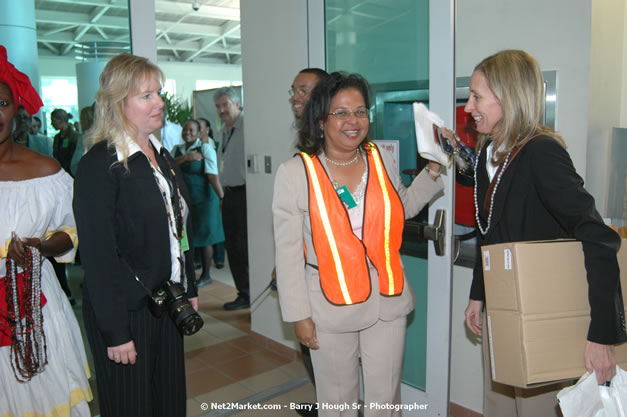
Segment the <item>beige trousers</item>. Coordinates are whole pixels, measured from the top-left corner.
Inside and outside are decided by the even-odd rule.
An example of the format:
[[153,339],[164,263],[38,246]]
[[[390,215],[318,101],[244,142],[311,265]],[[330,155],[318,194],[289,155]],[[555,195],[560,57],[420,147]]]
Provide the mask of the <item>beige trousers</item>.
[[484,380],[484,402],[483,417],[562,417],[556,396],[560,390],[571,383],[563,383],[553,384],[537,388],[527,389],[518,388],[492,381],[488,338],[487,331],[487,319],[484,314],[482,341]]
[[364,417],[382,417],[401,416],[400,411],[390,410],[386,405],[400,404],[400,386],[406,330],[406,316],[389,322],[379,320],[370,327],[357,332],[343,333],[327,333],[317,330],[319,349],[310,351],[315,375],[319,417],[356,417],[359,409],[359,358],[361,358],[364,382],[364,405],[362,409]]

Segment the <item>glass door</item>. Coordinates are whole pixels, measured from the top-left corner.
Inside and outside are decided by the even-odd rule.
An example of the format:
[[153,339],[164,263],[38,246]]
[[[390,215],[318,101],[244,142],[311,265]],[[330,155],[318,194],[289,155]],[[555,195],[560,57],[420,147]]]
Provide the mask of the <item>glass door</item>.
[[[425,163],[417,155],[411,104],[415,101],[423,102],[438,113],[448,126],[453,127],[454,102],[453,39],[453,1],[431,0],[325,0],[325,54],[327,71],[358,72],[368,80],[372,88],[371,128],[370,135],[371,139],[399,141],[398,168],[404,183],[408,184]],[[424,404],[427,410],[425,415],[448,416],[450,325],[452,254],[453,184],[451,174],[444,172],[446,190],[431,206],[407,224],[402,253],[406,276],[416,295],[416,309],[408,318],[407,338],[402,379],[402,403],[407,404]],[[440,211],[444,230],[444,256],[436,255],[432,244],[416,233],[416,224],[423,226],[434,222],[436,211]]]

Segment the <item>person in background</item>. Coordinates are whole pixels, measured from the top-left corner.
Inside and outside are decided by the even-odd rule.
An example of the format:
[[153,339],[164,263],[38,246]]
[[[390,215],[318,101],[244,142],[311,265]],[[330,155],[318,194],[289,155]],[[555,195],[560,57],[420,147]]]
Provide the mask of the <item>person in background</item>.
[[[53,127],[59,131],[55,136],[53,142],[53,156],[65,171],[71,174],[71,160],[76,148],[79,136],[69,121],[73,116],[62,109],[58,108],[51,112],[51,122]],[[63,289],[73,305],[75,304],[68,281],[66,265],[56,262],[53,258],[49,258],[52,264]]]
[[95,120],[88,134],[87,147],[91,147],[78,163],[73,204],[81,246],[81,260],[85,271],[83,309],[84,322],[96,369],[101,417],[127,417],[147,416],[184,417],[186,413],[186,388],[183,337],[169,314],[153,315],[150,310],[151,295],[158,289],[177,284],[183,287],[193,308],[198,309],[191,242],[190,199],[179,167],[161,143],[152,133],[161,129],[163,102],[160,94],[164,76],[161,70],[147,59],[129,54],[120,54],[109,61],[100,75],[100,87],[96,95]]
[[33,120],[31,114],[30,116],[23,106],[19,104],[15,120],[15,129],[13,133],[14,142],[47,156],[53,157],[52,146],[49,138],[31,133]]
[[225,238],[225,246],[232,275],[239,295],[235,300],[224,304],[224,310],[234,310],[248,308],[250,304],[247,220],[245,157],[244,146],[243,113],[240,107],[240,99],[237,93],[230,87],[217,89],[213,97],[219,117],[224,121],[224,125],[218,153],[220,180],[224,190],[224,196],[222,205],[223,223]]
[[58,282],[53,268],[44,256],[56,257],[61,262],[71,262],[78,242],[71,204],[73,179],[54,159],[14,143],[11,132],[18,105],[28,114],[35,114],[43,104],[27,76],[16,69],[7,59],[6,49],[0,45],[0,187],[2,220],[0,224],[0,276],[0,414],[4,416],[43,416],[62,415],[78,417],[90,417],[88,402],[93,398],[88,381],[89,369],[79,326],[73,311]]
[[31,127],[29,131],[32,135],[39,135],[43,132],[41,132],[42,123],[40,118],[36,116],[32,116],[32,122]]
[[[470,83],[470,97],[464,110],[473,116],[478,134],[475,197],[476,216],[479,229],[477,247],[498,243],[573,238],[582,242],[588,279],[591,320],[585,345],[584,364],[589,372],[595,371],[599,385],[609,381],[615,373],[616,360],[613,345],[626,340],[624,311],[616,255],[621,243],[619,236],[605,224],[596,209],[593,197],[584,189],[581,177],[577,174],[567,151],[564,140],[552,129],[541,124],[544,107],[544,82],[540,68],[534,57],[521,50],[506,50],[486,58],[475,67]],[[562,385],[551,385],[534,389],[520,389],[491,381],[488,339],[483,319],[485,296],[481,256],[478,255],[471,287],[470,300],[465,313],[467,326],[475,335],[483,335],[484,383],[484,417],[535,416],[560,416],[556,394]]]
[[171,152],[174,146],[181,144],[183,144],[182,136],[182,127],[179,125],[168,120],[167,119],[167,104],[164,103],[164,106],[162,112],[162,126],[160,132],[161,143],[165,147],[168,152]]
[[67,172],[71,173],[71,161],[75,151],[79,136],[79,135],[74,129],[73,125],[69,121],[73,116],[62,109],[58,108],[51,112],[51,122],[53,127],[59,131],[54,137],[53,146],[53,153],[54,157]]
[[[210,144],[217,151],[218,142],[214,140],[214,136],[212,128],[210,123],[208,119],[201,117],[197,119],[201,127],[200,134],[199,134],[201,141]],[[224,267],[225,255],[225,250],[224,241],[217,243],[213,245],[213,260],[217,269],[221,269]]]
[[296,121],[298,121],[303,115],[306,105],[313,90],[319,81],[326,79],[329,76],[327,72],[319,68],[305,68],[298,73],[293,82],[289,91],[291,107]]
[[202,287],[211,283],[210,269],[213,256],[213,244],[224,241],[224,235],[220,210],[220,201],[223,197],[223,191],[218,176],[217,159],[215,150],[209,144],[202,142],[198,136],[200,129],[200,124],[195,120],[189,120],[184,123],[182,136],[185,144],[175,146],[172,151],[173,156],[183,172],[184,178],[190,193],[192,205],[191,210],[194,241],[194,247],[201,250],[202,272],[197,283],[197,287]]
[[[334,72],[312,91],[299,125],[298,155],[279,166],[274,184],[273,211],[278,291],[283,320],[294,323],[296,338],[310,349],[316,380],[317,403],[331,405],[330,409],[318,408],[319,416],[357,416],[358,409],[339,411],[335,405],[359,403],[360,356],[364,382],[364,403],[399,405],[407,316],[415,306],[415,297],[404,275],[400,254],[405,219],[415,216],[443,187],[439,164],[430,161],[408,188],[402,184],[391,154],[379,148],[368,139],[370,98],[368,83],[359,75]],[[366,408],[363,416],[401,416],[400,410]]]
[[93,123],[95,109],[94,111],[95,102],[91,105],[83,108],[80,113],[80,121],[83,134],[80,134],[74,154],[71,163],[70,167],[72,175],[75,175],[79,162],[81,158],[85,152],[85,147],[86,133],[89,129]]
[[201,117],[195,120],[200,124],[200,128],[199,137],[202,142],[207,143],[211,146],[216,150],[216,143],[213,138],[213,131],[210,123],[208,119]]
[[[312,91],[319,82],[327,79],[329,73],[319,68],[305,68],[296,75],[288,92],[290,96],[290,103],[295,120],[294,124],[296,125],[302,117],[307,103]],[[315,387],[315,378],[311,358],[311,354],[309,348],[301,343],[300,347],[303,357],[303,361],[308,374]],[[313,417],[317,416],[318,412],[316,408],[307,404],[303,404],[297,411],[300,416],[307,417]],[[276,268],[274,268],[272,274],[274,279],[276,279]]]

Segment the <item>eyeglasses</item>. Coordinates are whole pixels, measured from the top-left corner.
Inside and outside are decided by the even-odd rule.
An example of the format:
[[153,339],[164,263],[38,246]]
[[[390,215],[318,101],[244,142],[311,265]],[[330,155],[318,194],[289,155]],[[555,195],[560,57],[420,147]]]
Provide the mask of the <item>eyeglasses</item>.
[[369,110],[367,109],[359,109],[352,112],[347,110],[340,110],[335,112],[331,112],[327,114],[334,116],[340,120],[347,120],[354,114],[356,118],[367,118],[369,115]]
[[310,95],[308,94],[312,91],[302,88],[296,88],[298,89],[290,88],[292,89],[288,90],[288,94],[292,97],[298,94],[299,95],[303,96]]

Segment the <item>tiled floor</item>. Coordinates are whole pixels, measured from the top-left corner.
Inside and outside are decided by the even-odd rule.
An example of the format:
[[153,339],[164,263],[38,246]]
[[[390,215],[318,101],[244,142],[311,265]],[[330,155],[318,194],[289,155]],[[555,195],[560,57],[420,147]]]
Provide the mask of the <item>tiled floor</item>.
[[[217,411],[215,404],[229,403],[251,398],[253,403],[260,397],[260,404],[280,406],[281,410],[245,410],[237,412],[236,416],[297,416],[296,412],[289,408],[291,404],[316,401],[314,387],[307,379],[302,361],[295,351],[251,331],[250,326],[250,313],[249,309],[229,312],[223,310],[222,304],[237,297],[227,265],[223,270],[212,269],[214,283],[199,290],[199,310],[205,322],[204,326],[197,334],[185,338],[185,350],[188,402],[187,413],[190,417],[219,415],[227,415]],[[82,279],[82,268],[75,266],[70,266],[70,284],[78,302],[74,309],[82,325],[80,309],[80,283]],[[91,405],[93,416],[98,415],[97,398]],[[90,358],[90,365],[93,374],[93,363]],[[281,393],[294,386],[289,392]],[[95,394],[95,380],[92,386]]]

